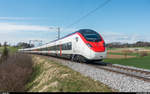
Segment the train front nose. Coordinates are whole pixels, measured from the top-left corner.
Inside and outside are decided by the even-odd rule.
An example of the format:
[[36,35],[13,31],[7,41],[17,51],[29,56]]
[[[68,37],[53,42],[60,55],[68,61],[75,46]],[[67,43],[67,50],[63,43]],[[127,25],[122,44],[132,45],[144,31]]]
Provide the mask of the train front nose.
[[106,54],[105,43],[103,39],[100,34],[99,34],[95,31],[87,29],[82,29],[80,30],[79,31],[79,32],[82,36],[84,38],[82,38],[85,43],[88,47],[90,52],[89,54],[84,54],[90,59],[101,59],[106,57]]
[[93,42],[89,43],[91,44],[91,50],[92,48],[91,53],[91,58],[96,60],[106,58],[107,52],[105,46],[105,42],[103,41],[99,42]]
[[91,48],[93,51],[98,52],[105,52],[105,45],[104,41],[100,41],[102,42],[92,42],[90,43],[92,47]]
[[96,52],[94,53],[94,57],[92,58],[97,59],[101,59],[106,58],[107,52],[106,51],[104,52]]

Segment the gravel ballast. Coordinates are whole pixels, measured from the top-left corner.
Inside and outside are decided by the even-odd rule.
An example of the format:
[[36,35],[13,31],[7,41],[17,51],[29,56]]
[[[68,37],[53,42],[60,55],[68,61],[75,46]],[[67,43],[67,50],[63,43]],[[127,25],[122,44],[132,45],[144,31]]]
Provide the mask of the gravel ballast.
[[[67,66],[76,71],[79,72],[84,75],[90,77],[95,80],[97,80],[105,84],[114,89],[116,89],[120,91],[121,92],[150,92],[150,82],[148,82],[141,80],[135,78],[120,74],[108,71],[90,66],[86,64],[82,63],[77,63],[69,61],[62,60],[58,62],[60,63]],[[55,60],[57,59],[51,58],[49,59],[54,60]]]

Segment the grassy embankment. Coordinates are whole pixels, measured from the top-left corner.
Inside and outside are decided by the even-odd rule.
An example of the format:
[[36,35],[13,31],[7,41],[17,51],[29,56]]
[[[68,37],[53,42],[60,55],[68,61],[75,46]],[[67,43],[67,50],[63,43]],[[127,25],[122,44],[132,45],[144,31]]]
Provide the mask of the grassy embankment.
[[59,64],[53,61],[51,61],[46,58],[33,56],[34,64],[34,71],[31,78],[29,83],[26,86],[27,91],[36,92],[110,92],[114,91],[107,86],[103,84],[98,81],[95,81],[88,77],[86,77],[77,72],[76,72],[69,68],[65,66]]
[[[0,70],[0,91],[29,91],[34,92],[32,91],[38,92],[42,91],[43,92],[92,92],[110,92],[117,91],[112,89],[111,89],[107,86],[103,84],[98,81],[95,81],[89,78],[84,76],[79,73],[74,71],[67,67],[56,63],[57,62],[47,60],[46,58],[35,57],[34,56],[32,62],[27,56],[21,55],[17,56],[13,54],[11,54],[6,62],[0,65],[1,69]],[[15,53],[17,50],[17,48],[12,47],[8,47],[10,53]],[[2,52],[3,48],[4,47],[0,47],[0,51]],[[32,66],[31,61],[33,64],[33,69]],[[32,73],[31,75],[31,72],[32,70],[34,71]],[[4,75],[7,78],[3,78]]]
[[[150,54],[149,52],[148,56],[140,57],[141,56],[137,53],[128,53],[128,55],[135,56],[137,57],[132,58],[128,58],[124,59],[126,58],[120,59],[108,58],[103,61],[108,62],[109,62],[113,64],[118,64],[132,66],[146,69],[150,69]],[[123,55],[123,53],[119,52],[120,53],[116,52],[109,52],[108,54]],[[148,47],[144,49],[150,49]],[[118,50],[116,49],[110,49],[113,50]]]

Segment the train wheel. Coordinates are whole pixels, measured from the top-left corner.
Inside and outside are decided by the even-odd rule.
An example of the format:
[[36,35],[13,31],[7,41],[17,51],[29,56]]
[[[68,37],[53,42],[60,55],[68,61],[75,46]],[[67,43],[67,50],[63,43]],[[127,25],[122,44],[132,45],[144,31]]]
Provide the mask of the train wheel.
[[76,57],[76,61],[79,63],[81,63],[82,62],[80,56],[78,54]]
[[78,55],[73,55],[72,57],[72,61],[77,62],[79,61]]
[[71,55],[70,60],[71,58],[71,62],[72,61],[76,60],[74,59],[75,55]]
[[85,57],[81,56],[80,57],[80,62],[82,63],[86,63],[87,61]]

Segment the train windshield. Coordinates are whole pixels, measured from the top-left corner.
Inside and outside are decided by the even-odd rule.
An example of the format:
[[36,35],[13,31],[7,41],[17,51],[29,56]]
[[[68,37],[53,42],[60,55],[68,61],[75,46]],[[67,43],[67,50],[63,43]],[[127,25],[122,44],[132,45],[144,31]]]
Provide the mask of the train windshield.
[[87,41],[96,42],[102,41],[102,40],[99,34],[96,32],[92,30],[86,29],[81,30],[79,31],[84,37]]

